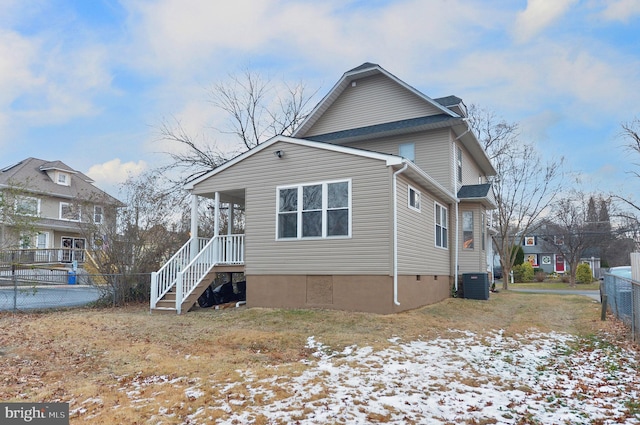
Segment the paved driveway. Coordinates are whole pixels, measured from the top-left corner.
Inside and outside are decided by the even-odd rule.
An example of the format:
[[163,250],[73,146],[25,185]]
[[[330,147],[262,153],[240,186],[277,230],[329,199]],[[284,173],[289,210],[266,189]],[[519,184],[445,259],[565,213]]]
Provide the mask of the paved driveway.
[[19,310],[24,310],[69,307],[85,305],[98,299],[102,292],[96,287],[85,285],[47,285],[45,286],[27,286],[19,287],[16,292],[12,286],[4,286],[0,287],[0,311],[13,310],[15,306]]
[[509,288],[510,291],[518,292],[537,293],[557,294],[562,295],[581,295],[589,297],[599,302],[600,302],[600,294],[598,290],[566,290],[544,289],[535,289],[519,288],[515,289],[513,288]]

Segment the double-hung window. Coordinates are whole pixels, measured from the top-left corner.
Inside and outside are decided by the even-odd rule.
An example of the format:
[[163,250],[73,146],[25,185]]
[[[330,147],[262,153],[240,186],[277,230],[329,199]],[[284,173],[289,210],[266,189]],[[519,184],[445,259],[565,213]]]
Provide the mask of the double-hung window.
[[60,205],[60,219],[64,220],[75,221],[81,221],[81,214],[79,206],[71,203],[61,202]]
[[15,203],[15,212],[20,215],[38,216],[40,212],[40,201],[38,198],[22,196],[17,196]]
[[474,249],[474,222],[473,211],[462,211],[463,231],[463,249]]
[[414,188],[410,186],[408,186],[408,206],[409,208],[414,210],[420,212],[421,208],[421,193],[417,190]]
[[345,180],[281,187],[277,189],[278,205],[276,231],[277,239],[327,238],[332,237],[347,237],[351,235],[351,184],[350,180]]
[[435,205],[435,246],[442,248],[448,248],[447,225],[447,208],[437,203]]
[[101,206],[96,206],[98,205],[94,206],[94,223],[97,224],[102,224],[103,220],[103,207]]

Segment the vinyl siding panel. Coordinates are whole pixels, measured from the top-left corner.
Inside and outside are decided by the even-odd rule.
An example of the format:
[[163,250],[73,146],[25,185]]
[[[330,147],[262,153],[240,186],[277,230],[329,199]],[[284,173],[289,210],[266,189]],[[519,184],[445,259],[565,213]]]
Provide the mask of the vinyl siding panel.
[[[486,250],[482,250],[481,231],[481,216],[484,209],[480,204],[464,204],[459,207],[459,220],[460,226],[458,234],[460,242],[460,252],[459,257],[460,273],[476,273],[487,271]],[[463,211],[473,211],[473,225],[474,249],[464,249],[463,244]]]
[[398,136],[351,143],[348,146],[396,155],[399,155],[399,145],[406,143],[415,143],[415,164],[446,188],[453,192],[452,179],[452,148],[450,130],[445,129],[431,131]]
[[356,85],[347,87],[318,121],[303,135],[297,135],[303,138],[309,136],[362,127],[401,120],[426,116],[442,113],[439,109],[382,74],[356,80]]
[[[398,274],[421,275],[449,275],[451,269],[450,264],[450,249],[443,249],[435,246],[435,211],[434,196],[421,187],[401,177],[398,180]],[[408,206],[408,185],[421,192],[421,205],[420,212],[416,211]],[[440,200],[440,204],[447,205]]]
[[479,177],[483,175],[482,171],[481,171],[473,157],[469,153],[461,144],[457,144],[462,150],[462,185],[472,185],[479,184]]
[[[359,156],[280,142],[268,149],[255,154],[197,185],[193,191],[201,195],[217,191],[245,188],[246,206],[245,242],[246,274],[273,274],[390,274],[391,231],[390,226],[390,191],[391,173],[384,161],[365,158]],[[345,179],[351,179],[352,189],[352,237],[336,239],[276,240],[277,187]],[[277,150],[284,150],[284,158],[278,159],[272,154]]]

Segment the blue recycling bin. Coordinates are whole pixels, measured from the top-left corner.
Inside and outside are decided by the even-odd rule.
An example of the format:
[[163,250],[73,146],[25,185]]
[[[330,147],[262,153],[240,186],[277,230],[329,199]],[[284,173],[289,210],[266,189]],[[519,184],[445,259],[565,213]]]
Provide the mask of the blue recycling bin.
[[71,285],[75,285],[77,276],[76,277],[76,272],[72,270],[71,269],[68,273],[68,284]]

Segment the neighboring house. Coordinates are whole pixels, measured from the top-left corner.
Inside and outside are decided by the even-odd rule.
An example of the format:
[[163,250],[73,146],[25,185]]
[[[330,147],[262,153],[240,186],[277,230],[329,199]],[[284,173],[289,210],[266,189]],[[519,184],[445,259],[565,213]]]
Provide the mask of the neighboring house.
[[29,158],[0,170],[0,193],[6,210],[0,218],[0,252],[6,254],[2,257],[5,261],[12,254],[18,254],[21,263],[39,263],[44,264],[81,262],[85,261],[85,250],[95,243],[100,243],[100,234],[95,231],[115,218],[115,209],[123,204],[119,201],[93,185],[93,180],[60,161],[49,161],[33,158]]
[[[538,268],[547,273],[554,273],[563,274],[569,272],[569,265],[562,253],[562,246],[564,243],[564,238],[560,236],[550,236],[530,235],[524,237],[523,242],[524,261],[528,261],[534,268]],[[599,277],[600,273],[600,260],[597,248],[586,248],[581,255],[580,262],[589,264],[594,277]]]
[[535,235],[524,236],[523,243],[524,261],[528,262],[535,268],[540,268],[546,273],[557,273],[562,274],[569,270],[568,269],[564,256],[560,253],[558,248],[553,244],[563,244],[562,238],[554,238],[553,242],[545,240],[549,238]]
[[433,100],[375,64],[368,63],[346,72],[291,137],[277,136],[195,180],[186,187],[192,193],[192,210],[196,211],[200,198],[214,198],[216,221],[220,215],[220,203],[236,205],[244,210],[244,235],[217,235],[210,241],[197,239],[198,217],[192,215],[191,239],[166,266],[152,276],[151,311],[187,311],[210,282],[215,271],[244,271],[246,279],[248,307],[324,308],[392,314],[447,299],[462,273],[488,273],[487,258],[492,258],[487,215],[495,208],[489,178],[496,170],[467,124],[465,104],[455,95]]

